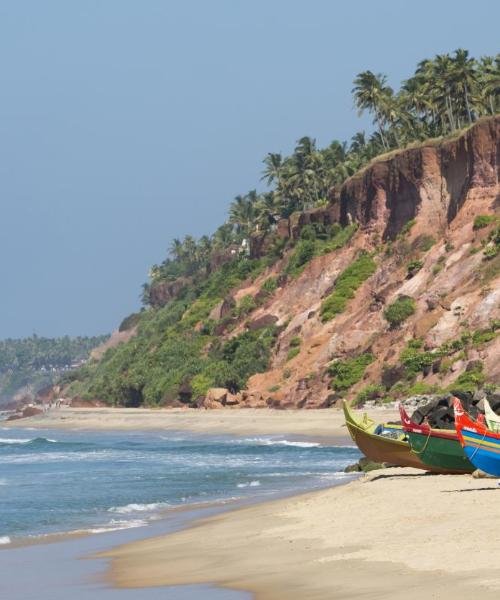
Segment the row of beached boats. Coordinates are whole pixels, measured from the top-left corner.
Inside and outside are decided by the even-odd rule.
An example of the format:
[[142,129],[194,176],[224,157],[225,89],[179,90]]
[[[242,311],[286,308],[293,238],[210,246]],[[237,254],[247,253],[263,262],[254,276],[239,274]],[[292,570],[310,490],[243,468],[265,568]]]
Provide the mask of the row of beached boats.
[[477,469],[494,476],[500,476],[500,417],[491,408],[485,399],[485,415],[480,415],[476,421],[465,412],[459,399],[454,398],[455,430],[436,429],[425,423],[417,424],[413,422],[402,405],[399,407],[402,424],[377,423],[365,413],[360,419],[355,416],[347,402],[344,402],[344,411],[347,427],[352,438],[364,455],[372,461],[406,467],[413,467],[434,473],[449,474],[460,474],[471,473]]

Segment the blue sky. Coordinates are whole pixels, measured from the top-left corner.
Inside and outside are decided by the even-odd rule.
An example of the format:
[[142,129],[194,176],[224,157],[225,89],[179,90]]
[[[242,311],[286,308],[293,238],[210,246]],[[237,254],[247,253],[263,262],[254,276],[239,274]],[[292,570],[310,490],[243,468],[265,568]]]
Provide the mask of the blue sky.
[[500,5],[496,0],[406,2],[389,0],[352,2],[276,0],[79,0],[0,0],[0,313],[0,338],[32,335],[89,335],[112,331],[123,317],[139,307],[139,294],[150,265],[162,261],[173,237],[211,233],[226,217],[227,206],[234,196],[259,185],[262,158],[270,151],[290,152],[299,136],[311,135],[322,145],[335,138],[348,139],[358,130],[371,128],[368,120],[358,118],[350,95],[353,77],[365,68],[386,73],[393,87],[411,74],[418,60],[463,46],[476,56],[498,53]]

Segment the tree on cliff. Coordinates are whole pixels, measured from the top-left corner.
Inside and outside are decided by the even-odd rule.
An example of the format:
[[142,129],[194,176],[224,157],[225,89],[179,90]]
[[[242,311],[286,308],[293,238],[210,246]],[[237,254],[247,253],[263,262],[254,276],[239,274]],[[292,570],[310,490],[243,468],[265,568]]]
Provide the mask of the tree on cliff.
[[379,74],[374,74],[372,71],[368,70],[359,74],[354,81],[354,87],[352,91],[354,98],[355,104],[360,114],[367,110],[374,113],[374,119],[378,127],[382,142],[386,150],[389,147],[384,129],[384,109],[387,107],[388,99],[393,93],[391,88],[386,85],[387,79],[385,75]]

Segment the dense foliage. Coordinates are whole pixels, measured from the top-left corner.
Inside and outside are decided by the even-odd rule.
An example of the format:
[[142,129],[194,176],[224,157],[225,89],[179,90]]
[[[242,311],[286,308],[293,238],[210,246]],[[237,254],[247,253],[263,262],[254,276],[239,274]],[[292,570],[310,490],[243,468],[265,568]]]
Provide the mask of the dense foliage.
[[22,388],[28,387],[35,391],[52,382],[60,373],[77,365],[88,358],[91,350],[106,340],[108,336],[47,338],[34,335],[30,338],[18,339],[9,339],[0,341],[0,401],[9,399]]
[[[158,406],[180,401],[192,406],[211,387],[225,387],[234,393],[244,388],[250,375],[267,369],[275,336],[275,328],[270,327],[244,332],[223,343],[213,332],[214,323],[208,318],[212,308],[223,299],[228,290],[246,278],[260,273],[263,265],[261,261],[239,257],[238,260],[226,264],[160,309],[143,311],[137,324],[138,332],[130,341],[108,350],[99,362],[91,362],[79,371],[67,375],[66,382],[71,384],[69,393],[87,398],[98,398],[112,405],[137,406],[141,405]],[[243,317],[250,309],[249,300],[244,298],[234,309],[229,319]],[[274,284],[266,284],[271,290]]]
[[376,271],[376,263],[367,253],[361,253],[359,257],[340,274],[335,283],[335,289],[323,302],[321,306],[321,317],[323,321],[331,320],[336,315],[344,311],[349,300],[353,298],[356,291],[364,281]]

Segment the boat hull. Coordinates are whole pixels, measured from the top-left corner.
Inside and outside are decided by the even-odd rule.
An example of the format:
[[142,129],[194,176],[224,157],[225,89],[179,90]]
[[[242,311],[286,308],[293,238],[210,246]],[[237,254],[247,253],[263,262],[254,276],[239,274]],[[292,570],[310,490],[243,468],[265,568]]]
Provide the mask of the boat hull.
[[409,441],[412,451],[419,455],[420,459],[428,466],[442,469],[451,474],[461,474],[472,473],[475,469],[474,465],[468,459],[463,449],[457,436],[453,438],[444,437],[428,436],[420,433],[408,432]]
[[424,470],[432,470],[422,462],[419,457],[412,453],[408,442],[384,437],[364,429],[361,422],[356,420],[354,416],[349,410],[346,403],[344,403],[344,411],[346,418],[346,424],[351,437],[363,454],[372,461],[405,467],[412,467]]
[[494,476],[500,477],[500,435],[490,430],[483,424],[473,420],[465,413],[459,400],[455,400],[455,422],[457,433],[465,453],[469,460],[476,468]]
[[406,412],[402,404],[400,404],[400,412],[402,425],[404,430],[407,434],[412,451],[417,454],[424,463],[430,467],[440,469],[445,473],[454,474],[464,474],[473,472],[476,469],[468,459],[461,445],[460,441],[456,432],[447,430],[432,429],[428,424],[417,424],[412,421]]

